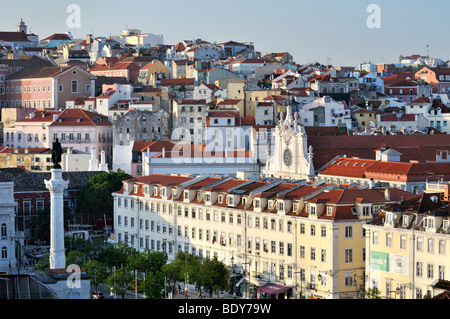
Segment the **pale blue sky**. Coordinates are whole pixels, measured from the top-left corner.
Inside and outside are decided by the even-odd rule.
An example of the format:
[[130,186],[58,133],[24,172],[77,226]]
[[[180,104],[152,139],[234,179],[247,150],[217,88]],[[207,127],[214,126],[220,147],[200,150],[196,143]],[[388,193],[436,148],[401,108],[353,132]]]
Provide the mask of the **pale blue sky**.
[[[38,34],[41,39],[55,33],[70,31],[77,38],[84,38],[87,33],[91,33],[95,36],[105,36],[119,34],[125,28],[137,28],[147,32],[164,35],[166,44],[175,44],[181,40],[199,38],[212,42],[239,41],[253,41],[256,49],[262,53],[289,51],[297,63],[302,63],[318,61],[324,64],[328,61],[334,65],[350,65],[355,66],[362,61],[371,61],[375,63],[388,63],[397,62],[399,55],[426,54],[426,44],[430,45],[430,56],[450,60],[450,48],[448,20],[450,10],[450,0],[318,0],[314,1],[298,0],[230,0],[224,1],[188,0],[168,0],[164,1],[144,0],[46,0],[38,1],[24,0],[13,2],[2,3],[0,25],[2,31],[14,30],[18,21],[22,17],[32,32]],[[66,11],[67,6],[72,3],[81,6],[81,29],[68,29],[66,22],[69,15]],[[366,26],[366,21],[370,14],[365,11],[370,4],[378,4],[381,10],[381,29],[371,29]]]

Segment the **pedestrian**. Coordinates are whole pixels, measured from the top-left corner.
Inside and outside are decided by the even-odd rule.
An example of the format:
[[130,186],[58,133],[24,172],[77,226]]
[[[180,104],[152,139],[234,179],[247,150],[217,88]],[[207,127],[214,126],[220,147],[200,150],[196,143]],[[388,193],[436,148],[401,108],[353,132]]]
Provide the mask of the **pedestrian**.
[[233,299],[236,299],[236,292],[233,292]]

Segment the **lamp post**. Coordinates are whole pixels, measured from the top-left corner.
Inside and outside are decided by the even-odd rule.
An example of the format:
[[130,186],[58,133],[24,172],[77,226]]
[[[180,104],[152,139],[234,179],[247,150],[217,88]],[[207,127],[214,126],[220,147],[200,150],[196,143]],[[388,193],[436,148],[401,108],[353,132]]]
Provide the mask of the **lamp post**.
[[[296,298],[298,299],[302,299],[303,291],[303,286],[302,284],[304,280],[303,276],[304,272],[302,271],[297,271],[299,272],[294,272],[294,274],[300,274],[300,298]],[[297,283],[296,286],[297,288]],[[298,292],[297,293],[298,295]]]
[[[395,294],[395,298],[393,299],[397,299],[397,294],[400,294],[401,290],[398,286],[395,290],[389,291],[388,292],[390,297],[390,295],[393,291]],[[390,299],[392,299],[391,297]]]

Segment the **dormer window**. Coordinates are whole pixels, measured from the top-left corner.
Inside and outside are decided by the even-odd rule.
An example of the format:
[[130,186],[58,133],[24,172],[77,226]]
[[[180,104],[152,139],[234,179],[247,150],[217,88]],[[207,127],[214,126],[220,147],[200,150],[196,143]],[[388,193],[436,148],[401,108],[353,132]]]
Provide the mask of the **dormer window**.
[[139,190],[139,186],[138,185],[134,185],[134,191],[136,194]]
[[278,201],[277,204],[277,209],[282,212],[284,211],[284,202],[282,201]]
[[228,195],[230,196],[227,196],[227,204],[230,205],[234,205],[234,197],[232,195]]
[[333,208],[335,207],[331,206],[328,206],[327,209],[327,216],[332,216],[333,212]]
[[205,193],[204,196],[205,203],[206,202],[210,202],[211,200],[211,195],[209,193]]
[[402,226],[407,227],[409,224],[409,216],[407,215],[403,215],[402,218]]
[[430,217],[428,217],[424,219],[424,226],[427,228],[433,228],[435,227],[434,218]]
[[148,186],[144,186],[143,188],[144,194],[148,194],[149,189]]
[[394,224],[393,223],[393,217],[392,213],[386,213],[385,222],[385,224],[390,225]]
[[242,205],[246,205],[247,201],[247,199],[248,198],[244,197],[242,199]]
[[268,207],[269,209],[273,209],[273,200],[270,200],[268,203]]
[[255,199],[254,202],[254,208],[260,208],[260,199]]
[[184,199],[189,199],[189,192],[190,191],[186,190],[184,192]]
[[162,188],[161,186],[160,191],[161,196],[166,196],[166,190],[163,186]]
[[311,215],[316,215],[316,209],[315,205],[307,204],[307,213],[309,213]]
[[157,195],[158,193],[158,188],[156,187],[154,187],[154,195]]
[[444,220],[443,223],[443,228],[444,230],[448,230],[450,224],[449,220]]
[[294,212],[298,210],[298,203],[293,203],[293,210]]
[[362,206],[362,216],[370,216],[371,209],[370,206]]
[[223,195],[219,195],[218,197],[218,201],[221,205],[223,202]]

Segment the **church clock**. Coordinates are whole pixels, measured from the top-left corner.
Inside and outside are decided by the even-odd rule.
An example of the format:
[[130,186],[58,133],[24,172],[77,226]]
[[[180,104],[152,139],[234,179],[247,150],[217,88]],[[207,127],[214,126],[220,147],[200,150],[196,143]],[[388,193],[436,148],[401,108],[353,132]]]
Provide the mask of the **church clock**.
[[283,154],[284,165],[285,164],[287,166],[291,166],[292,164],[292,151],[291,153],[290,149],[286,149]]

